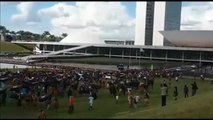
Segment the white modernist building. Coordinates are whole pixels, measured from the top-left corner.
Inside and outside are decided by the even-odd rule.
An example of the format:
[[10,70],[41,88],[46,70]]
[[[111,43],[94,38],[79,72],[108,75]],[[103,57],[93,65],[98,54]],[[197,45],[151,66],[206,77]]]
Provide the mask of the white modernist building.
[[159,33],[159,31],[174,30],[180,30],[181,13],[181,9],[182,3],[180,2],[136,2],[136,19],[135,38],[135,45],[147,45],[162,46],[166,46],[171,44]]

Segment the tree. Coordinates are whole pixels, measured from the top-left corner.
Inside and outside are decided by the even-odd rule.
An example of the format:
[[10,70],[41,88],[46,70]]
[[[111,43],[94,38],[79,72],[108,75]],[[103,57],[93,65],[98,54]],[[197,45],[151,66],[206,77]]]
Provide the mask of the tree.
[[20,34],[16,34],[16,40],[21,40],[21,35]]
[[[20,30],[16,32],[15,31],[11,31],[7,30],[5,26],[1,26],[0,24],[0,32],[2,32],[5,37],[6,42],[7,41],[11,41],[15,39],[17,40],[32,41],[32,40],[37,41],[59,41],[63,38],[61,37],[57,37],[53,35],[51,35],[49,31],[45,31],[41,34],[31,33],[33,32]],[[65,34],[64,32],[64,36],[67,36],[66,32]]]
[[59,42],[64,38],[60,36],[58,37],[56,37],[56,42]]
[[42,35],[41,36],[41,40],[44,41],[49,41],[49,38],[48,38],[51,34],[50,35],[49,31],[44,31]]
[[6,36],[5,35],[7,30],[5,26],[1,26],[0,24],[0,31],[1,35],[5,38]]
[[11,34],[15,35],[16,34],[15,31],[10,31]]
[[34,34],[34,40],[39,41],[41,41],[41,35],[39,34]]
[[21,38],[24,40],[31,41],[32,39],[33,33],[32,33],[28,31],[24,31],[22,35],[21,33]]
[[1,26],[0,24],[0,31],[3,33],[5,33],[7,29],[6,28],[5,26]]
[[64,38],[69,35],[66,33],[62,33],[61,37],[62,36]]
[[18,34],[23,35],[24,31],[22,30],[18,31],[15,33]]
[[44,31],[42,35],[44,36],[51,35],[49,32],[50,31]]
[[56,41],[56,37],[54,35],[50,35],[49,37],[49,41]]
[[10,42],[14,39],[13,38],[11,35],[5,35],[5,41]]

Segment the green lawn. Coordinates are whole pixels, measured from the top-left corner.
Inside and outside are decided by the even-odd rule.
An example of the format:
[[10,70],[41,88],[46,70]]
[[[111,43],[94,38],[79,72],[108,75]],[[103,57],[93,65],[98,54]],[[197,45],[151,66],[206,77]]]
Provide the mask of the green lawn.
[[29,52],[31,51],[27,49],[15,44],[8,42],[0,42],[0,51],[3,52]]
[[101,57],[92,57],[88,58],[80,58],[64,59],[59,59],[53,60],[57,62],[72,63],[82,63],[91,64],[108,65],[114,65],[123,64],[133,66],[137,66],[141,65],[141,67],[151,68],[150,67],[152,64],[153,66],[153,68],[166,67],[174,67],[184,65],[189,65],[194,63],[185,62],[181,63],[183,62],[166,61],[160,60],[148,60],[140,59],[142,60],[136,59],[132,59],[124,58],[126,59],[118,58]]
[[[184,98],[182,93],[184,84],[188,84],[191,88],[190,83],[194,81],[188,77],[187,79],[183,79],[177,82],[172,80],[172,84],[169,89],[169,95],[166,108],[161,108],[160,83],[164,79],[156,79],[155,84],[150,96],[150,106],[146,107],[143,107],[141,102],[138,108],[128,108],[127,96],[120,96],[120,100],[118,104],[115,104],[114,97],[110,96],[108,90],[104,89],[101,89],[98,94],[98,99],[94,103],[94,111],[88,111],[88,97],[80,97],[76,98],[75,112],[72,114],[68,114],[68,97],[59,98],[60,103],[60,107],[58,112],[51,110],[46,112],[48,118],[135,118],[193,118],[213,118],[213,107],[211,103],[213,99],[213,85],[208,81],[204,81],[196,80],[199,88],[197,95],[191,98],[191,93],[189,98]],[[23,107],[24,105],[19,109],[16,105],[16,101],[12,100],[9,100],[5,108],[1,106],[0,113],[0,118],[37,118],[38,112],[40,108],[42,108],[43,104],[39,104],[39,108],[35,108],[30,110]],[[177,85],[179,93],[178,100],[174,102],[172,95],[175,85]],[[144,96],[140,93],[136,92],[141,98]]]

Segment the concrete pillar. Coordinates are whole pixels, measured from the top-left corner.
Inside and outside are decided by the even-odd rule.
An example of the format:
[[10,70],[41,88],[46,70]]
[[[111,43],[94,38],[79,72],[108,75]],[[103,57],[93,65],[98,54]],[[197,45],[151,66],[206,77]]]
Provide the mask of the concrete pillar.
[[124,55],[124,50],[122,48],[122,60]]
[[[63,51],[65,48],[65,46],[63,46]],[[65,55],[64,51],[63,54],[64,55]]]
[[85,48],[85,53],[87,53],[87,48]]
[[150,52],[150,60],[152,60],[152,49]]
[[[201,67],[202,59],[202,53],[200,52],[199,64]],[[202,69],[200,67],[200,72],[202,72]]]
[[109,49],[109,58],[111,58],[111,46]]
[[55,46],[53,44],[53,51],[55,51]]
[[136,61],[138,58],[137,53],[137,49],[136,52]]
[[97,49],[97,53],[99,56],[99,46]]
[[46,50],[46,46],[47,45],[43,44],[43,54]]
[[184,62],[184,51],[182,51],[182,62]]
[[131,58],[131,49],[130,47],[129,54],[129,66],[130,68]]

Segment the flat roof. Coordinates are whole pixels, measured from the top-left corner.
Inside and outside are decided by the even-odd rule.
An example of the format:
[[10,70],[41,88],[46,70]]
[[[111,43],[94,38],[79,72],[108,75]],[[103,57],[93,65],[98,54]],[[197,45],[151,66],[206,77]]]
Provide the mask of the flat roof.
[[153,49],[170,50],[183,50],[200,51],[208,51],[213,52],[213,48],[208,48],[192,47],[181,47],[165,46],[160,46],[138,45],[125,45],[109,44],[86,44],[78,43],[80,44],[76,43],[68,43],[52,42],[31,42],[17,41],[13,41],[10,43],[26,44],[37,44],[52,45],[56,45],[73,46],[90,45],[96,47],[105,47],[122,48],[136,48],[141,49],[139,48],[146,49]]

